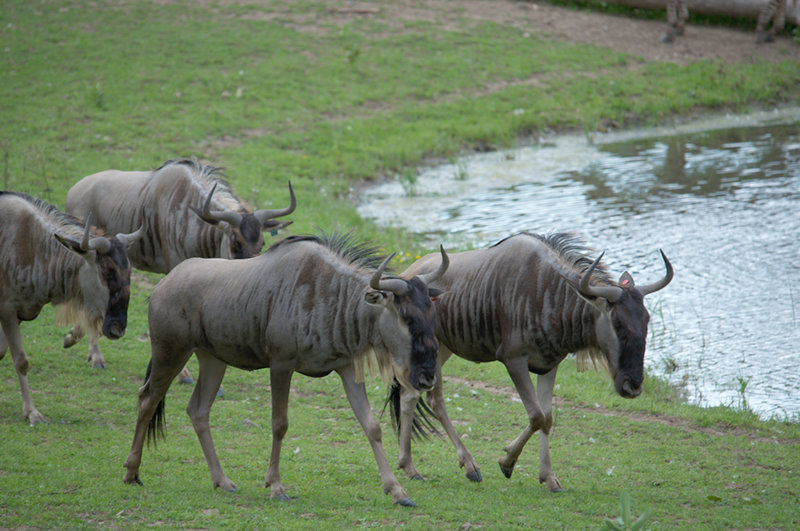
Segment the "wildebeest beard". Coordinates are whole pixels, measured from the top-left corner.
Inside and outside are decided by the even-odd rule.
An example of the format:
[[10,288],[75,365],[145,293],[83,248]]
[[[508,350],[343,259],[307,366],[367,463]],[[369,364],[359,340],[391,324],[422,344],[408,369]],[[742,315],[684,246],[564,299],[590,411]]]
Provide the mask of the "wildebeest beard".
[[120,338],[124,334],[127,324],[127,312],[130,295],[130,267],[125,248],[119,240],[111,238],[111,251],[106,254],[97,254],[98,269],[105,282],[109,293],[109,297],[103,324],[103,334],[110,339]]
[[427,287],[419,278],[415,277],[409,281],[409,293],[397,299],[400,316],[406,321],[411,337],[411,358],[409,379],[411,384],[416,388],[431,388],[435,382],[438,342],[435,336],[436,313],[429,296]]
[[646,345],[647,326],[649,321],[649,315],[643,303],[643,296],[634,289],[626,289],[620,299],[616,302],[612,311],[612,320],[619,344],[619,356],[617,380],[615,384],[619,390],[625,380],[629,380],[633,391],[638,391],[643,381],[643,362]]

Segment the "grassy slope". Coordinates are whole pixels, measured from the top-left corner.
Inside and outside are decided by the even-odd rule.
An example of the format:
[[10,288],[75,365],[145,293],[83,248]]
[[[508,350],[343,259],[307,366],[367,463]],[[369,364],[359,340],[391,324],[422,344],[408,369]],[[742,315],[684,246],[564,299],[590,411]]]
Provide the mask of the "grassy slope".
[[[106,168],[147,169],[173,157],[193,155],[226,166],[235,190],[258,207],[286,203],[285,181],[292,179],[300,201],[292,232],[360,226],[359,233],[412,256],[422,251],[409,235],[377,228],[357,218],[351,192],[360,182],[411,171],[433,157],[458,157],[463,151],[515,145],[517,138],[548,129],[594,130],[607,124],[656,123],[676,114],[722,107],[746,111],[752,104],[798,103],[796,63],[742,65],[703,62],[684,66],[659,64],[589,46],[542,40],[493,23],[460,23],[457,8],[450,13],[453,30],[440,31],[435,21],[388,20],[381,17],[331,17],[328,5],[313,2],[213,3],[81,1],[44,3],[13,0],[0,7],[2,32],[0,131],[3,188],[26,191],[62,206],[66,191],[77,178]],[[458,469],[453,451],[445,439],[415,445],[417,463],[428,482],[401,481],[420,508],[402,511],[381,494],[374,461],[335,376],[315,380],[296,376],[282,470],[295,502],[270,504],[262,486],[269,446],[267,373],[228,372],[225,397],[212,411],[215,441],[227,473],[241,488],[234,496],[212,490],[199,446],[183,409],[191,389],[175,385],[168,396],[168,441],[145,453],[142,471],[144,490],[122,485],[122,464],[130,443],[137,391],[146,365],[146,283],[136,287],[126,338],[102,344],[110,369],[92,372],[84,361],[86,341],[68,352],[59,348],[64,330],[52,327],[52,309],[23,327],[35,403],[51,422],[31,428],[21,421],[18,385],[9,360],[1,364],[0,527],[71,528],[164,526],[181,528],[397,526],[458,528],[466,523],[483,527],[599,528],[606,516],[617,516],[620,492],[631,492],[634,513],[651,510],[650,525],[668,528],[793,528],[799,526],[797,476],[800,436],[798,424],[759,421],[751,415],[723,408],[703,410],[682,405],[664,385],[649,378],[643,398],[627,402],[614,396],[609,382],[594,373],[577,374],[569,360],[559,374],[557,425],[552,440],[554,469],[568,492],[554,496],[538,484],[536,440],[532,440],[511,480],[503,479],[495,463],[503,447],[524,427],[523,407],[511,399],[502,366],[476,366],[456,360],[448,363],[450,411],[485,473],[483,484],[469,484]],[[372,379],[368,385],[376,408],[383,400],[383,385]],[[397,450],[385,421],[384,440],[391,463]]]

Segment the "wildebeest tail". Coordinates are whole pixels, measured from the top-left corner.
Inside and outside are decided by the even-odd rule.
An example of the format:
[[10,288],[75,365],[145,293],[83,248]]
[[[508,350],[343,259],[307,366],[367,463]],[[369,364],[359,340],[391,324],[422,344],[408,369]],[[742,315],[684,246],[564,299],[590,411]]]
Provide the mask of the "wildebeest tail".
[[[417,402],[412,424],[412,434],[415,439],[428,439],[430,434],[442,436],[441,432],[439,432],[431,422],[431,417],[435,418],[435,414],[427,403],[422,395]],[[401,428],[400,405],[400,394],[401,388],[399,383],[395,380],[390,389],[384,405],[384,413],[388,405],[393,427],[398,436]]]
[[[163,398],[158,404],[147,429],[146,439],[148,448],[152,442],[153,447],[157,446],[157,441],[159,437],[163,440],[165,440],[165,428],[166,424],[165,419],[165,402]],[[148,382],[152,371],[152,358],[147,367],[145,378],[145,384]]]

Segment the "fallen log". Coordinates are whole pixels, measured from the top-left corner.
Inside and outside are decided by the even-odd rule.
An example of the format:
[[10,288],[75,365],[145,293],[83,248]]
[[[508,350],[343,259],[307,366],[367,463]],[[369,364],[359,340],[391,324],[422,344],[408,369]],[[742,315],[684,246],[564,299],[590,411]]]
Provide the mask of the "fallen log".
[[[749,18],[756,19],[767,4],[769,0],[687,0],[686,3],[690,13],[729,16],[737,18]],[[603,0],[604,3],[622,5],[627,7],[660,10],[666,10],[666,0]],[[786,9],[786,22],[796,25],[800,25],[800,2],[793,3],[790,1]]]

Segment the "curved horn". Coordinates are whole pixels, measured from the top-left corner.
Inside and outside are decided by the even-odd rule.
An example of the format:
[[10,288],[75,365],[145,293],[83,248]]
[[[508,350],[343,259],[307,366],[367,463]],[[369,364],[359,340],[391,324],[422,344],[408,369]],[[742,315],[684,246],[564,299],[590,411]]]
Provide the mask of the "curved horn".
[[637,287],[638,291],[644,296],[657,291],[669,284],[673,277],[673,269],[663,250],[659,250],[662,256],[666,269],[666,276],[659,281],[642,286]]
[[126,234],[122,233],[117,233],[116,238],[124,245],[122,246],[128,247],[140,239],[144,234],[145,230],[145,211],[143,207],[141,213],[141,218],[142,222],[140,228],[134,232]]
[[397,279],[383,279],[381,278],[388,263],[396,254],[396,251],[386,258],[373,275],[370,281],[370,287],[376,290],[389,291],[397,295],[405,295],[408,291],[408,287],[405,280]]
[[449,266],[449,258],[444,249],[443,245],[440,243],[440,250],[442,258],[441,264],[437,271],[430,273],[422,275],[417,276],[427,285],[441,278]]
[[296,207],[296,200],[290,180],[288,183],[290,194],[290,205],[284,209],[268,210],[264,209],[255,211],[254,215],[263,227],[267,221],[273,218],[284,216],[292,213]]
[[606,286],[592,286],[588,283],[594,270],[604,255],[604,251],[593,263],[580,279],[579,289],[582,295],[593,297],[601,297],[606,299],[612,303],[617,301],[622,295],[622,288]]
[[86,223],[83,238],[80,246],[83,251],[95,250],[97,252],[101,254],[107,254],[111,249],[111,243],[105,238],[99,237],[89,238],[92,216],[92,212],[89,212],[86,219]]
[[199,214],[202,219],[209,222],[216,222],[223,221],[228,223],[237,229],[241,224],[242,218],[241,214],[229,210],[223,211],[210,211],[210,205],[212,196],[217,186],[215,182],[207,197],[203,207],[203,211]]

